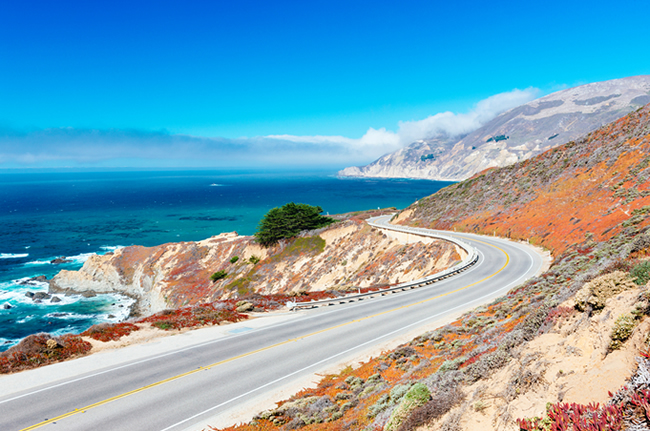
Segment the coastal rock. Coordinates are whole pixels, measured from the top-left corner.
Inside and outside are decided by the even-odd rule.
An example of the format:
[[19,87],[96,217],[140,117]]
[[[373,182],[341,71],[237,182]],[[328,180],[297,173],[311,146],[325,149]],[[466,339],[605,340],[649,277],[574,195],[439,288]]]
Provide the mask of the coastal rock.
[[240,301],[236,303],[236,311],[240,313],[243,313],[253,311],[255,307],[254,306],[253,304],[247,301]]
[[49,283],[49,281],[46,276],[42,275],[41,276],[33,277],[28,279],[22,280],[21,279],[18,283],[19,285],[32,286],[37,286],[41,283]]
[[61,299],[59,297],[55,296],[53,296],[50,301],[52,303],[57,303],[61,302]]
[[50,299],[51,297],[51,295],[45,292],[37,292],[30,296],[34,301],[39,300],[43,301],[41,300]]
[[6,303],[4,304],[3,305],[3,309],[4,309],[8,310],[12,308],[12,306],[10,304]]
[[49,262],[52,264],[58,264],[71,263],[72,261],[63,256],[54,259]]
[[46,345],[48,349],[52,350],[62,347],[57,340],[51,338],[46,341]]

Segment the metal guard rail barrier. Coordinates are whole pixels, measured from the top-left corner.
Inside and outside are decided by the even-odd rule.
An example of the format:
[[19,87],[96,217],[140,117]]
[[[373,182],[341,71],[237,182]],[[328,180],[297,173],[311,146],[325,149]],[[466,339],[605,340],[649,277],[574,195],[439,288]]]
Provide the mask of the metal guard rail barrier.
[[372,221],[389,216],[381,216],[368,219],[367,224],[375,228],[392,230],[404,233],[408,233],[445,240],[453,243],[464,249],[469,255],[458,264],[452,267],[435,274],[413,281],[402,283],[392,287],[371,292],[322,300],[303,302],[287,303],[287,307],[291,310],[295,310],[299,308],[312,308],[324,305],[331,305],[360,300],[365,297],[369,297],[411,289],[431,284],[464,271],[478,262],[479,256],[475,248],[465,242],[455,238],[444,235],[433,233],[427,229],[407,227],[400,227],[390,224],[377,224]]

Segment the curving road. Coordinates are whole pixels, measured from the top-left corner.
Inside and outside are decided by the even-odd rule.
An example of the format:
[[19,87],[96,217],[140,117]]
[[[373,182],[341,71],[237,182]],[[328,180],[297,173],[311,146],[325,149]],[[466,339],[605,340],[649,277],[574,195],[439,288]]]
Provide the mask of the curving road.
[[[35,430],[186,430],[200,429],[207,423],[223,426],[243,412],[256,413],[257,401],[277,400],[277,389],[311,381],[314,374],[356,357],[374,346],[398,339],[426,325],[496,298],[540,271],[544,260],[535,250],[524,245],[495,238],[449,232],[440,232],[461,239],[478,249],[479,262],[464,273],[425,287],[367,300],[256,319],[232,325],[195,331],[146,345],[129,347],[13,375],[0,377],[0,430]],[[387,223],[386,217],[374,223]]]

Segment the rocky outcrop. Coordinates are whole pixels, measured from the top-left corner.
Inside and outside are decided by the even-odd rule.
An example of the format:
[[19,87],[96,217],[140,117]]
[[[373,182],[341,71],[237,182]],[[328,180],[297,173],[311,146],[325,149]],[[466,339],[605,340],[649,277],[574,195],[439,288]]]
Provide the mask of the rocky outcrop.
[[402,149],[384,156],[367,166],[346,168],[338,173],[342,176],[408,178],[420,178],[455,181],[465,179],[487,168],[504,166],[533,157],[551,148],[564,144],[596,129],[650,102],[650,75],[646,75],[594,83],[560,91],[530,102],[501,114],[480,128],[466,136],[456,137],[439,136],[431,139],[417,141]]
[[[406,242],[372,229],[360,220],[347,220],[326,228],[311,232],[268,249],[260,247],[251,237],[239,236],[235,233],[222,234],[203,241],[166,244],[154,247],[133,246],[117,250],[112,255],[92,256],[79,271],[62,271],[50,281],[50,292],[81,293],[85,292],[125,294],[138,299],[137,314],[150,314],[164,309],[256,293],[271,294],[334,289],[341,290],[402,282],[443,270],[461,260],[465,253],[454,245],[443,241]],[[224,278],[212,282],[211,275],[220,271],[227,273]]]

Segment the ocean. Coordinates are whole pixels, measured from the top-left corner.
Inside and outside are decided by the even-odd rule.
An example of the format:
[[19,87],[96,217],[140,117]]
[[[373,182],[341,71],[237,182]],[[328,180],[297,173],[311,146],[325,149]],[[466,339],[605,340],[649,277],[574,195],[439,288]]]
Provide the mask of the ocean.
[[[0,351],[5,350],[29,334],[47,332],[56,335],[81,332],[96,323],[121,321],[128,316],[132,300],[120,295],[100,295],[90,298],[56,295],[56,299],[34,299],[31,295],[47,291],[47,284],[29,280],[42,274],[49,278],[62,270],[78,270],[91,254],[101,254],[129,245],[151,246],[169,242],[201,240],[220,233],[235,231],[243,235],[253,235],[259,221],[269,209],[291,202],[322,206],[325,215],[391,206],[401,209],[451,183],[422,180],[338,178],[333,171],[281,172],[229,170],[211,171],[202,170],[89,172],[53,170],[40,172],[22,172],[0,171]],[[58,257],[65,257],[65,263],[51,263]]]

